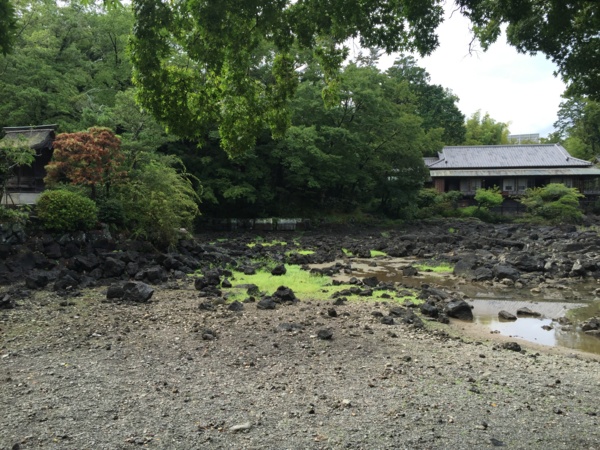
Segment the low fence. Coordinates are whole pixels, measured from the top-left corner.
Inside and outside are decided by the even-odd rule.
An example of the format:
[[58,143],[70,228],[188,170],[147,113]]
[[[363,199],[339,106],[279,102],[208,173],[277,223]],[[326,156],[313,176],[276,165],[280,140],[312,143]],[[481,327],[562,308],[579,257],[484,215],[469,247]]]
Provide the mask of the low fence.
[[231,231],[242,230],[265,231],[288,231],[305,230],[310,228],[310,220],[297,218],[275,218],[253,219],[238,219],[234,218],[228,219],[203,219],[199,225],[203,228],[215,231]]

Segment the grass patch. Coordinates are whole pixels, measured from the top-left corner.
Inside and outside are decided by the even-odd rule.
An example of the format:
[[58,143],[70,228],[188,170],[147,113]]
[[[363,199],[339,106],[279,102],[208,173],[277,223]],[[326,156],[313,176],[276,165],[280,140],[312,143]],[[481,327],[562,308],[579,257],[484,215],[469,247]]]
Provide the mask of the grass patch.
[[286,266],[287,274],[280,276],[275,276],[266,271],[260,271],[253,275],[246,275],[241,272],[234,272],[234,277],[230,280],[234,287],[225,291],[231,294],[227,297],[231,300],[242,300],[247,297],[246,289],[242,288],[235,288],[236,285],[243,284],[256,284],[261,292],[265,292],[269,295],[276,291],[278,287],[285,286],[293,290],[297,297],[301,299],[317,299],[322,300],[329,299],[333,293],[348,287],[344,286],[335,286],[331,285],[331,278],[325,276],[313,275],[308,271],[303,270],[297,265]]
[[413,266],[422,272],[446,273],[452,273],[454,268],[453,266],[446,263],[432,264],[428,264],[422,263],[420,264],[414,264]]
[[381,251],[375,250],[370,250],[370,254],[372,258],[377,257],[383,256],[387,256],[387,253]]
[[[348,285],[333,286],[331,277],[312,274],[308,271],[302,270],[298,265],[286,265],[287,273],[281,276],[274,276],[268,271],[262,270],[253,275],[246,275],[242,272],[235,272],[230,280],[234,287],[224,290],[229,301],[241,301],[248,297],[247,288],[236,288],[235,285],[254,284],[258,286],[260,292],[264,292],[269,295],[273,293],[281,286],[285,286],[291,289],[300,300],[331,300],[334,293],[349,289]],[[416,292],[403,290],[403,296],[396,296],[395,292],[384,290],[375,290],[370,298],[356,295],[346,296],[351,301],[386,301],[392,303],[402,303],[406,301],[410,301],[416,304],[422,303],[422,300],[418,299]],[[386,293],[393,298],[381,298]]]
[[345,256],[352,257],[353,255],[353,253],[347,249],[346,248],[342,248],[342,252],[343,252]]
[[296,254],[303,255],[311,255],[315,253],[315,251],[313,250],[293,250],[288,252],[287,251],[286,255]]

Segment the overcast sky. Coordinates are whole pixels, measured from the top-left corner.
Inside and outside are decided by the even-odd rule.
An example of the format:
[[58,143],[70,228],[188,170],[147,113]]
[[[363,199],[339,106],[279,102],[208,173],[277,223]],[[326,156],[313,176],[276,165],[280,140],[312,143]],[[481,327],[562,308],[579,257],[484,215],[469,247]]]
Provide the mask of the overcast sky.
[[[561,98],[565,86],[561,79],[553,76],[555,65],[540,54],[534,57],[517,53],[515,49],[507,44],[504,35],[485,52],[481,51],[470,55],[468,50],[471,39],[468,21],[458,11],[450,17],[451,10],[447,9],[445,22],[439,27],[440,46],[431,56],[420,59],[418,64],[429,72],[432,83],[448,88],[460,99],[458,106],[467,117],[479,110],[483,113],[489,112],[490,116],[497,121],[509,123],[510,134],[538,133],[543,137],[552,131]],[[380,64],[382,69],[391,66],[394,56],[383,56]]]

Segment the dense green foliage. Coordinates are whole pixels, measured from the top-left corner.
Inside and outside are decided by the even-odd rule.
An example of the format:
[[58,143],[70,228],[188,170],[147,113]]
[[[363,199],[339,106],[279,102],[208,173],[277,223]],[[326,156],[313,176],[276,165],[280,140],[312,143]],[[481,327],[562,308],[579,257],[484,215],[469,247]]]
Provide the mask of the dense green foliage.
[[28,207],[15,208],[11,208],[0,204],[0,224],[18,224],[24,226],[29,222],[30,216],[30,212]]
[[134,0],[133,5],[136,21],[132,42],[132,60],[135,68],[134,79],[140,90],[137,98],[174,134],[197,139],[213,124],[217,124],[222,147],[230,154],[237,155],[253,148],[257,137],[267,125],[277,138],[289,125],[287,103],[293,96],[301,76],[298,70],[306,61],[307,56],[316,58],[322,70],[321,77],[325,82],[321,90],[328,106],[337,104],[340,80],[337,74],[349,51],[343,44],[348,38],[356,38],[363,47],[380,47],[387,51],[416,50],[423,54],[431,52],[438,44],[435,30],[443,18],[440,0],[399,0],[393,3],[383,0],[341,0],[330,2],[313,1],[255,0],[240,2],[229,0],[186,0],[170,4],[158,0]]
[[561,104],[558,113],[558,120],[554,125],[557,131],[553,135],[556,141],[562,143],[572,156],[586,160],[595,161],[598,157],[600,153],[600,103],[586,98],[578,97],[567,97]]
[[51,123],[58,123],[60,131],[75,131],[99,124],[91,123],[82,125],[82,117],[90,113],[94,114],[114,104],[116,93],[131,86],[131,67],[125,50],[133,17],[127,9],[104,12],[75,5],[59,7],[54,1],[39,0],[18,2],[19,31],[10,54],[0,58],[0,126],[10,126]]
[[31,149],[25,142],[21,143],[18,141],[2,141],[0,144],[0,199],[2,199],[6,190],[6,186],[8,181],[13,174],[14,169],[19,166],[29,166],[34,162],[35,156],[35,150]]
[[374,67],[351,64],[342,71],[340,101],[336,107],[325,108],[320,95],[323,85],[313,66],[308,66],[291,105],[292,123],[284,138],[273,140],[265,128],[253,150],[232,160],[221,150],[217,139],[211,140],[199,151],[181,143],[167,147],[181,156],[188,168],[203,181],[203,209],[208,215],[245,216],[304,214],[354,210],[359,207],[394,215],[405,214],[415,203],[414,199],[427,174],[420,155],[428,149],[442,149],[441,128],[425,130],[418,114],[419,104],[408,81],[382,73]]
[[579,199],[584,196],[575,188],[569,188],[562,184],[558,183],[553,183],[541,188],[528,189],[525,195],[519,201],[527,207],[528,211],[532,216],[541,218],[552,223],[579,223],[583,218],[583,214],[579,206]]
[[[414,57],[405,56],[396,60],[393,66],[386,71],[389,76],[399,81],[405,81],[409,84],[411,93],[415,96],[416,108],[416,113],[422,120],[422,126],[425,130],[442,129],[441,139],[445,145],[460,145],[464,143],[466,130],[465,125],[465,117],[457,106],[458,98],[449,90],[439,85],[430,84],[430,75],[422,68],[417,66]],[[427,153],[432,154],[438,149],[430,148]]]
[[9,0],[0,0],[0,53],[5,55],[11,47],[16,29],[16,17],[13,5]]
[[503,203],[504,199],[501,193],[500,188],[496,186],[492,188],[486,189],[476,189],[475,200],[478,204],[478,208],[489,209],[500,206]]
[[145,153],[139,158],[136,168],[130,172],[127,181],[114,186],[113,200],[102,203],[102,211],[105,218],[112,218],[114,224],[119,226],[119,221],[123,220],[123,226],[136,236],[140,236],[153,241],[158,244],[167,245],[175,243],[182,227],[191,230],[194,220],[199,213],[199,197],[189,176],[182,170],[176,170],[176,166],[180,163],[177,158]]
[[508,125],[504,123],[495,121],[487,112],[482,118],[480,111],[476,111],[466,122],[466,134],[465,145],[493,145],[508,144],[508,133],[509,135]]
[[45,191],[40,197],[36,206],[37,215],[41,222],[43,227],[49,230],[54,231],[61,232],[92,229],[97,223],[97,208],[95,203],[90,199],[80,194],[66,190],[52,190],[50,191]]

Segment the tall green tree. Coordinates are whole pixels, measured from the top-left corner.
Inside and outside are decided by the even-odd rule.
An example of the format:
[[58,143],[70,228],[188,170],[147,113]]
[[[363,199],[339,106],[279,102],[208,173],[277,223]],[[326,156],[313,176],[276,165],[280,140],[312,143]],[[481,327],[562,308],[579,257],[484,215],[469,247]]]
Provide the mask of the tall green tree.
[[[324,81],[323,96],[328,106],[337,104],[340,81],[338,72],[348,52],[343,43],[349,38],[358,38],[363,47],[380,47],[386,51],[415,50],[422,54],[430,53],[438,44],[435,30],[442,20],[442,0],[342,0],[322,1],[252,0],[241,3],[230,0],[187,0],[171,3],[154,0],[134,0],[136,22],[132,44],[135,75],[140,101],[174,132],[186,137],[199,137],[215,122],[218,126],[222,145],[231,154],[237,154],[253,147],[256,137],[267,124],[276,136],[280,136],[289,125],[289,111],[285,108],[298,84],[297,68],[302,65],[299,49],[309,51],[321,62]],[[595,0],[511,0],[501,1],[479,0],[454,0],[461,12],[472,21],[474,33],[485,49],[499,37],[503,24],[507,24],[508,40],[520,51],[530,53],[543,52],[559,66],[558,70],[574,91],[600,98],[600,36],[600,4]],[[272,52],[261,59],[256,57],[256,50],[266,44],[272,47]],[[255,72],[266,65],[271,79],[258,81]]]
[[465,116],[457,106],[458,98],[449,90],[439,85],[430,84],[430,76],[425,69],[418,66],[413,56],[403,56],[395,61],[393,65],[387,72],[389,76],[408,81],[412,92],[417,96],[416,100],[417,108],[415,113],[421,117],[423,121],[422,125],[425,130],[439,128],[443,129],[442,140],[445,145],[458,145],[463,143],[465,139]]
[[558,119],[554,125],[556,129],[555,135],[558,141],[562,143],[572,156],[592,161],[596,160],[600,154],[600,103],[584,97],[566,97],[560,105],[558,113]]
[[[318,1],[252,0],[241,2],[230,0],[188,0],[172,3],[155,0],[134,0],[133,5],[136,22],[132,43],[135,82],[139,89],[139,100],[176,134],[191,137],[202,135],[210,124],[217,123],[222,146],[231,154],[239,154],[253,147],[256,136],[264,126],[269,126],[277,137],[290,125],[286,105],[297,87],[298,79],[297,69],[303,62],[300,57],[301,50],[309,50],[320,62],[325,82],[322,89],[327,104],[331,106],[338,101],[339,80],[338,71],[347,56],[347,49],[343,44],[348,38],[357,38],[363,47],[377,46],[389,52],[404,49],[418,50],[422,55],[431,52],[439,43],[434,32],[442,19],[441,0],[399,0],[392,3],[382,0],[342,0],[327,2]],[[270,78],[257,80],[256,72],[266,65]],[[266,45],[272,50],[262,58],[257,58],[257,50]]]
[[[218,147],[218,140],[210,140],[195,158],[188,153],[198,151],[189,147],[179,150],[189,169],[203,181],[203,209],[209,214],[240,216],[306,214],[327,211],[351,211],[359,207],[397,215],[408,211],[425,178],[422,152],[434,145],[441,149],[440,130],[423,130],[421,119],[415,113],[415,98],[407,81],[390,77],[371,66],[347,65],[340,79],[340,100],[334,107],[325,108],[321,95],[324,82],[320,77],[319,66],[312,64],[302,70],[300,84],[291,102],[292,124],[283,138],[274,141],[265,127],[258,138],[257,145],[244,154],[231,160]],[[182,143],[169,146],[176,149]]]
[[97,123],[82,124],[82,117],[91,111],[98,112],[107,106],[112,106],[117,92],[130,86],[131,68],[125,49],[133,15],[125,10],[104,12],[91,7],[73,6],[60,6],[49,0],[36,0],[19,3],[20,32],[9,55],[0,58],[0,126],[58,123],[63,131],[77,130],[87,125],[91,126]]
[[0,0],[0,53],[6,55],[11,48],[14,38],[14,34],[17,28],[17,20],[13,4],[8,0]]
[[507,144],[509,143],[508,136],[509,133],[508,124],[495,121],[487,112],[482,116],[480,111],[476,111],[466,122],[466,132],[465,145],[496,145]]

